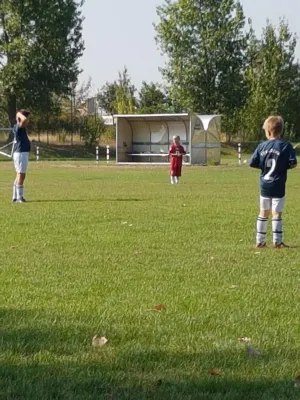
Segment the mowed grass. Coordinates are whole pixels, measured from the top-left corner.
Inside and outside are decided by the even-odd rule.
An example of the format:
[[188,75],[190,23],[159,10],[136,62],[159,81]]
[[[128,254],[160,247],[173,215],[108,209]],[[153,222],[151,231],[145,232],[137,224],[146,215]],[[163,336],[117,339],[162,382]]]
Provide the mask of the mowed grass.
[[[255,224],[258,202],[258,173],[244,166],[198,167],[185,167],[181,183],[177,187],[169,184],[168,167],[138,167],[96,166],[92,163],[31,163],[26,184],[27,204],[11,204],[11,185],[14,177],[11,163],[0,163],[1,250],[0,255],[0,399],[181,399],[248,400],[299,399],[300,393],[294,386],[294,378],[300,370],[300,329],[299,318],[300,260],[299,256],[300,170],[289,173],[285,218],[285,242],[295,247],[285,250],[268,249],[257,251],[254,247]],[[244,345],[238,342],[240,336],[250,337],[252,346],[260,350],[263,356],[252,359],[247,356]],[[100,348],[92,348],[92,339],[95,334],[108,338],[107,344]],[[167,309],[160,312],[152,311],[153,306],[163,304]],[[220,369],[220,376],[209,376],[209,369]]]

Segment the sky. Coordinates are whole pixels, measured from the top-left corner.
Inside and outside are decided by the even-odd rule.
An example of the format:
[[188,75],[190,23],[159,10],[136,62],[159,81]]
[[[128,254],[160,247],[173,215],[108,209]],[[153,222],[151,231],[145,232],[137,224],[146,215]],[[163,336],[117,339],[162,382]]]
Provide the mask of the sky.
[[[164,0],[86,0],[82,9],[85,20],[83,26],[83,36],[86,48],[83,56],[80,61],[80,66],[83,71],[80,77],[80,83],[85,82],[91,76],[93,87],[93,95],[107,82],[112,82],[118,77],[118,73],[126,66],[134,84],[138,89],[143,81],[163,82],[158,68],[164,66],[164,60],[156,44],[153,23],[158,21],[156,13],[156,7],[164,3]],[[260,35],[262,29],[266,24],[267,19],[276,24],[283,15],[289,23],[292,32],[296,33],[300,37],[300,26],[299,22],[300,0],[241,0],[246,18],[251,18],[256,33]],[[300,38],[297,50],[297,56],[300,60]]]

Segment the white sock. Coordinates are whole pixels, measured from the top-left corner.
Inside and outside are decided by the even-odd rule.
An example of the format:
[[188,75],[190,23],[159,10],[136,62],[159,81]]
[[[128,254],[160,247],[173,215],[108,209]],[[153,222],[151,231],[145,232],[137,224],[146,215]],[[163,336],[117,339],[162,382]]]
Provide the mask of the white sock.
[[171,185],[172,184],[176,183],[175,182],[175,177],[174,176],[170,176]]
[[17,198],[18,199],[24,198],[23,197],[24,188],[23,185],[20,185],[16,184],[16,188]]
[[257,226],[256,243],[258,244],[262,244],[266,243],[266,236],[267,232],[268,218],[266,217],[260,217],[260,215],[257,219]]
[[17,191],[16,184],[17,186],[16,181],[14,181],[13,190],[13,194],[12,198],[13,200],[17,199]]
[[178,184],[179,182],[179,177],[176,176],[175,179],[175,183]]
[[281,244],[283,240],[283,224],[282,219],[275,219],[275,217],[272,221],[273,240],[273,243],[276,244]]

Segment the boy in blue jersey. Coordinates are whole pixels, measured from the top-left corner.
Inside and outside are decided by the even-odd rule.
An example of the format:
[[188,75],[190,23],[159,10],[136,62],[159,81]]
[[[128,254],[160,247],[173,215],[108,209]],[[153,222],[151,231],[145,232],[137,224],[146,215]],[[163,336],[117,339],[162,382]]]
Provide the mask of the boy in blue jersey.
[[275,248],[281,248],[288,247],[283,242],[283,232],[282,213],[285,200],[285,189],[288,170],[297,166],[296,152],[290,143],[281,138],[284,127],[284,123],[282,117],[278,116],[270,116],[265,122],[263,127],[268,140],[258,145],[250,161],[250,167],[261,169],[260,184],[260,213],[257,220],[256,247],[261,248],[266,247],[266,239],[268,218],[272,210],[272,220],[273,242]]
[[16,178],[14,182],[13,191],[13,196],[12,201],[19,203],[25,203],[26,201],[23,194],[24,192],[24,182],[26,175],[28,165],[29,155],[31,148],[30,142],[28,137],[26,128],[28,124],[30,112],[26,110],[20,110],[16,116],[16,123],[13,128],[14,141],[13,156],[14,163],[16,174]]

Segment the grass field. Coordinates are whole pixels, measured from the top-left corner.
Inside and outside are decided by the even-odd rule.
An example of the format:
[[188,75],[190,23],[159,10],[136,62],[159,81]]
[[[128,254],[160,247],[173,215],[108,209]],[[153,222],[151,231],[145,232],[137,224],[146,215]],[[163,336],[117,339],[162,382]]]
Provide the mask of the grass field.
[[[300,170],[292,171],[289,176],[285,219],[285,241],[295,247],[284,250],[269,249],[257,251],[254,247],[254,231],[258,200],[258,173],[243,166],[185,167],[181,185],[169,186],[168,168],[118,167],[75,162],[31,164],[25,194],[29,204],[10,204],[13,171],[11,163],[0,163],[1,250],[0,259],[0,399],[71,399],[141,399],[286,400],[300,399],[300,389],[294,388],[294,378],[300,370],[300,327],[299,323],[300,279],[299,237],[300,189]],[[261,350],[262,356],[249,358],[242,343],[237,342],[240,336],[251,337],[251,346]],[[95,334],[108,338],[107,344],[100,348],[92,348],[92,339]],[[220,376],[210,376],[209,369],[220,369]],[[160,303],[166,308],[159,312],[151,309]]]

